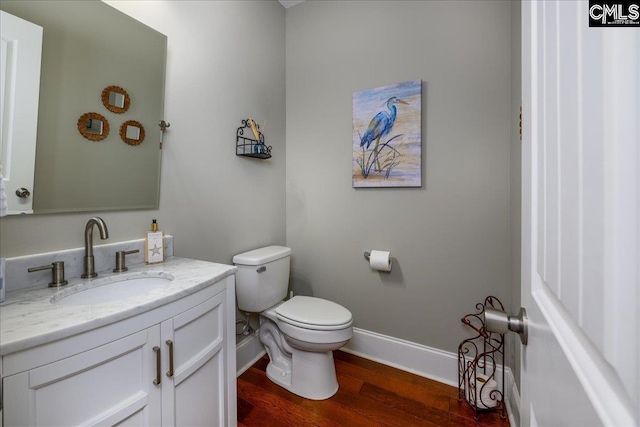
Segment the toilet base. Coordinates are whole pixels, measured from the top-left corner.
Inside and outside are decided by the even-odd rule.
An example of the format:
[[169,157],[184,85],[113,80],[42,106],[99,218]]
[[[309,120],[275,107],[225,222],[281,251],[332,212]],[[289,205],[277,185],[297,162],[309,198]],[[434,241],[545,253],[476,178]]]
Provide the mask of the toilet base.
[[337,380],[333,356],[333,351],[316,353],[293,349],[292,354],[291,370],[277,366],[270,360],[266,370],[267,375],[270,380],[291,392],[299,396],[312,400],[322,400],[327,399],[334,395],[338,390],[339,386]]

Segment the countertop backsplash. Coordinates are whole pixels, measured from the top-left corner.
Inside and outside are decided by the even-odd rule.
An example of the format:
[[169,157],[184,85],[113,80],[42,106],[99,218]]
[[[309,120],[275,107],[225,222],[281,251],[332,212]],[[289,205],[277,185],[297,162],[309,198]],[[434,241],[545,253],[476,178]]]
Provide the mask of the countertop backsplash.
[[[10,258],[6,258],[5,287],[7,293],[30,288],[40,288],[47,287],[52,277],[51,269],[29,273],[27,268],[49,265],[56,261],[64,261],[66,279],[79,277],[83,274],[84,262],[84,247],[72,249]],[[107,271],[111,272],[115,266],[115,252],[120,251],[128,251],[138,249],[138,253],[131,254],[126,256],[126,265],[131,266],[144,263],[145,238],[127,241],[101,245],[94,239],[94,253],[95,271],[98,273]],[[165,258],[173,256],[173,235],[164,235],[164,248]]]

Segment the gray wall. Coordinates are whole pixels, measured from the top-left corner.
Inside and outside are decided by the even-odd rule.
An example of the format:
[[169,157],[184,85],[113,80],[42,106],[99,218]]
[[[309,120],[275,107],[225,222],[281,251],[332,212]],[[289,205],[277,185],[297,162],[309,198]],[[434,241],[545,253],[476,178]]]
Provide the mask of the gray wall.
[[[307,1],[287,10],[286,54],[287,58],[287,243],[292,249],[292,286],[297,292],[331,299],[351,309],[357,327],[449,351],[456,351],[460,340],[471,335],[459,320],[465,313],[475,312],[475,304],[491,294],[510,304],[510,87],[511,11],[509,2],[447,1],[387,1],[349,2]],[[423,187],[418,189],[353,189],[351,183],[352,92],[417,79],[423,79]],[[362,255],[367,249],[390,250],[396,259],[391,274],[372,272]]]
[[[100,213],[110,227],[110,243],[142,237],[152,218],[157,218],[161,228],[175,236],[175,253],[179,256],[229,263],[234,254],[260,245],[285,243],[285,9],[276,2],[205,2],[201,1],[159,2],[114,1],[108,3],[168,36],[168,49],[165,118],[171,125],[164,138],[160,206],[158,210]],[[84,225],[92,213],[81,214],[5,217],[0,220],[0,255],[8,257],[83,246]],[[273,158],[264,162],[235,156],[235,134],[241,120],[251,116],[261,124],[266,120],[265,141],[273,147]]]

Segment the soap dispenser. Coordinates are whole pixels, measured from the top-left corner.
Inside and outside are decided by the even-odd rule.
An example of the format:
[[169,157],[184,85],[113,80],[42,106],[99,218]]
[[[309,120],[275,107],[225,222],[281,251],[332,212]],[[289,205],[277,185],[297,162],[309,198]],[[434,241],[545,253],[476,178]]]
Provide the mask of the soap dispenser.
[[160,263],[164,261],[164,249],[163,238],[164,234],[163,231],[158,229],[158,225],[156,219],[152,219],[151,230],[147,231],[145,242],[145,262],[148,264]]

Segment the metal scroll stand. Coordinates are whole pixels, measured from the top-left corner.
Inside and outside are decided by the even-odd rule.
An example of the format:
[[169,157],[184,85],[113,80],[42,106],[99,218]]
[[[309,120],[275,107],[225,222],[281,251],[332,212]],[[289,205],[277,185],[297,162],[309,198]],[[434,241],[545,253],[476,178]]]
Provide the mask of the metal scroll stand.
[[162,149],[163,137],[164,133],[166,130],[166,129],[170,127],[170,123],[169,123],[164,120],[160,120],[158,123],[159,126],[161,131],[160,142],[160,149]]
[[497,297],[489,296],[484,302],[475,305],[478,312],[465,315],[461,320],[463,324],[468,326],[477,334],[471,338],[463,340],[460,344],[458,350],[458,401],[465,400],[475,412],[474,420],[478,421],[480,412],[499,411],[501,418],[506,419],[506,408],[504,396],[505,374],[505,369],[498,370],[499,364],[504,366],[505,356],[505,334],[507,328],[496,331],[486,326],[492,323],[491,316],[486,320],[486,314],[504,313],[504,306]]

